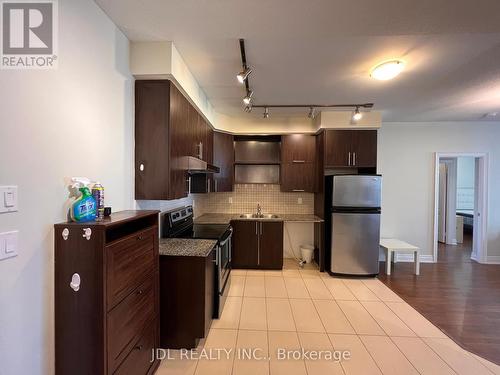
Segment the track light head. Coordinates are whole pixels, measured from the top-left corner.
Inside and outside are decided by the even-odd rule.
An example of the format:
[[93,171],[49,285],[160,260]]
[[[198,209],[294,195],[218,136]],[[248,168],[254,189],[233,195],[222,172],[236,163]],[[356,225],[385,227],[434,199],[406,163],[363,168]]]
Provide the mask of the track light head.
[[243,84],[248,77],[252,72],[252,69],[248,67],[246,68],[238,74],[237,75],[237,79],[240,84]]
[[243,99],[243,103],[248,106],[251,102],[252,101],[253,91],[248,91],[246,96]]
[[310,109],[308,115],[309,118],[312,119],[315,117],[315,109],[314,107],[310,107]]
[[244,109],[245,112],[250,113],[252,111],[252,107],[251,103],[247,105],[246,105]]
[[268,107],[265,107],[263,115],[263,118],[267,119],[268,117],[269,119],[269,111]]
[[357,121],[361,120],[362,116],[363,116],[361,112],[359,111],[359,107],[356,107],[356,108],[352,117],[353,121]]

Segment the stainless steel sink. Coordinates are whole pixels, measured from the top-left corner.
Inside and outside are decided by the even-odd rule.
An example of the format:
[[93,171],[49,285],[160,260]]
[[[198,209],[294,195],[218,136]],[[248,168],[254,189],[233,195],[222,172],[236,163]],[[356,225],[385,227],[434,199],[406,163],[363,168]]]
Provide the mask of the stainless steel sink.
[[243,219],[279,219],[280,217],[278,215],[274,214],[240,214],[239,217]]

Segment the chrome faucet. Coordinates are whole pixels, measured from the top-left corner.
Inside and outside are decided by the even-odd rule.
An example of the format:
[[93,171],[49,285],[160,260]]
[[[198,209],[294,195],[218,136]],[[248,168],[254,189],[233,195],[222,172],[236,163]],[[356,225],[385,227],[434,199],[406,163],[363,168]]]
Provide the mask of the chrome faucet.
[[257,205],[257,217],[261,217],[262,215],[262,210],[259,202]]

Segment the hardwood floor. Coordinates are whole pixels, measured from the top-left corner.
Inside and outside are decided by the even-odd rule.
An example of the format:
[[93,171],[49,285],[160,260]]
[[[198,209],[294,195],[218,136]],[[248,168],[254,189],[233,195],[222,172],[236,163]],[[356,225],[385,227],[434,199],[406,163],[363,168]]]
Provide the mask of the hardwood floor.
[[465,349],[484,357],[500,365],[500,266],[478,264],[470,259],[472,243],[471,235],[464,237],[464,243],[457,246],[439,244],[438,253],[438,263],[421,263],[421,275],[416,277],[413,273],[413,263],[398,263],[393,267],[391,276],[385,275],[385,263],[381,261],[379,279]]

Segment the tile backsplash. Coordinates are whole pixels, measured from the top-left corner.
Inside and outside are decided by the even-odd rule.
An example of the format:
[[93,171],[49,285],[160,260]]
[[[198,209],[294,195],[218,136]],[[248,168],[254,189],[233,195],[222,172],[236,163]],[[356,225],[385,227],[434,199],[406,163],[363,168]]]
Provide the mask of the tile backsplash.
[[[266,184],[234,184],[234,192],[220,193],[198,194],[192,194],[194,202],[195,214],[198,216],[204,213],[254,213],[259,202],[264,213],[299,214],[314,214],[314,194],[310,193],[285,193],[280,191],[280,185]],[[231,198],[233,203],[229,203]]]

